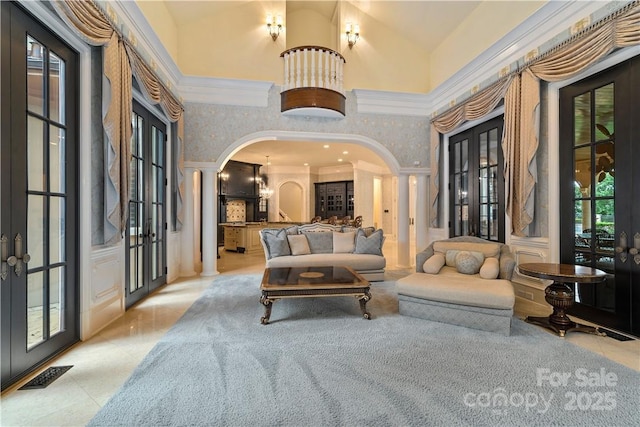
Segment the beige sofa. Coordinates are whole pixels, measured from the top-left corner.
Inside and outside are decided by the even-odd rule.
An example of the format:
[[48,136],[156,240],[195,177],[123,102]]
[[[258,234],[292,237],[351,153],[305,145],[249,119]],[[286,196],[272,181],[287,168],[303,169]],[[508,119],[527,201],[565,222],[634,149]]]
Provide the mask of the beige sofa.
[[511,323],[515,298],[513,287],[510,280],[515,266],[515,261],[508,246],[474,237],[459,237],[434,242],[416,256],[416,272],[397,281],[396,286],[399,298],[399,310],[401,314],[446,323],[510,335]]
[[260,239],[265,253],[266,267],[309,267],[332,266],[349,266],[369,281],[384,281],[384,270],[386,266],[386,261],[382,253],[382,244],[384,240],[383,231],[370,228],[359,228],[316,223],[277,229],[264,229],[260,231]]

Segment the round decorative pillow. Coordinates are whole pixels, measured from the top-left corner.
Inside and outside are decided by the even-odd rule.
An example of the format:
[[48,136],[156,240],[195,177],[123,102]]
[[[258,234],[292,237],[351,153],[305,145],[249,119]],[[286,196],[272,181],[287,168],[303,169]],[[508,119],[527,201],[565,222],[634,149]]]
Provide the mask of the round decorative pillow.
[[484,256],[481,252],[467,251],[461,251],[456,254],[455,260],[456,268],[459,273],[472,275],[478,273],[484,261]]

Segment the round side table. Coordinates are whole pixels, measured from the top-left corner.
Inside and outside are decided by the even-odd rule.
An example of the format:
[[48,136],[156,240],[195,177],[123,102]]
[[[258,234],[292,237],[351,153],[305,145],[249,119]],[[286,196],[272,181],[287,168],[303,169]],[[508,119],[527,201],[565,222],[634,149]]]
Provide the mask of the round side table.
[[543,263],[525,263],[518,266],[519,272],[525,275],[541,279],[546,279],[554,281],[545,290],[545,299],[553,308],[553,313],[547,317],[537,317],[529,316],[524,320],[529,323],[536,324],[552,330],[562,337],[568,332],[575,331],[589,333],[601,336],[606,336],[595,327],[574,323],[565,313],[574,303],[575,292],[569,284],[580,283],[603,283],[607,276],[605,272],[594,268],[567,264]]

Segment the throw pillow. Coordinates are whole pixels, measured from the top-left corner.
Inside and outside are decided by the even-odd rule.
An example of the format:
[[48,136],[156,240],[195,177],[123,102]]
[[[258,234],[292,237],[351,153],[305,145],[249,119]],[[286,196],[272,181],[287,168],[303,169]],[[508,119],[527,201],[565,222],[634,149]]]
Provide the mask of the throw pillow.
[[498,276],[500,271],[499,260],[494,257],[489,257],[485,259],[485,260],[480,270],[480,277],[484,279],[496,279]]
[[[460,251],[458,250],[447,250],[445,256],[445,261],[447,266],[454,267],[456,266],[455,259],[455,258]],[[440,252],[435,252],[438,253]]]
[[307,237],[310,249],[312,254],[323,253],[333,253],[333,236],[332,232],[306,232],[302,234]]
[[287,237],[286,229],[263,229],[262,234],[269,253],[269,259],[282,256],[291,255],[291,253]]
[[352,253],[355,248],[355,232],[333,232],[333,253]]
[[365,230],[359,229],[356,236],[356,241],[354,253],[359,254],[369,254],[378,255],[382,256],[383,230],[379,229],[367,236]]
[[445,256],[441,253],[436,253],[426,260],[423,265],[423,272],[431,274],[438,274],[441,269],[445,264]]
[[291,250],[291,255],[303,255],[310,254],[311,252],[307,238],[305,235],[287,235],[288,242]]
[[484,256],[481,252],[467,251],[459,251],[456,256],[455,259],[456,268],[459,273],[472,275],[478,273],[484,261]]

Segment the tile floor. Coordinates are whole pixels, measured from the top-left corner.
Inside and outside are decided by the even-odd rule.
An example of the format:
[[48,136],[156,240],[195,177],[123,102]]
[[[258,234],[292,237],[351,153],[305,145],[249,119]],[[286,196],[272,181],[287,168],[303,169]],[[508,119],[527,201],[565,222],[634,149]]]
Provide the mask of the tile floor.
[[[45,389],[20,391],[16,390],[31,378],[26,379],[3,393],[0,399],[0,426],[84,426],[126,379],[147,353],[211,282],[211,278],[197,278],[181,279],[162,288],[136,306],[127,311],[124,316],[87,341],[78,344],[51,362],[48,366],[73,365],[75,366]],[[567,340],[634,369],[640,372],[640,340],[621,342],[610,338],[576,333],[567,335]],[[264,265],[263,254],[240,254],[223,252],[218,264],[218,271],[222,274],[239,274],[262,273]],[[384,250],[388,266],[386,275],[388,280],[394,280],[408,274],[410,270],[396,269],[395,247],[393,242],[386,242]],[[546,315],[549,311],[544,307],[519,299],[516,304],[516,315],[522,318],[528,315]]]

